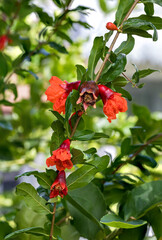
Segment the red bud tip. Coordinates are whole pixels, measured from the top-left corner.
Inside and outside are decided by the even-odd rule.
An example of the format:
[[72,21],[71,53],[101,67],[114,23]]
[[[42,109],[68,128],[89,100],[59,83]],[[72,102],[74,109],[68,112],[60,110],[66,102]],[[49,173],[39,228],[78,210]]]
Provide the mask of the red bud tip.
[[114,30],[112,31],[117,30],[118,30],[117,26],[113,23],[112,22],[108,22],[106,25],[106,28],[109,30]]

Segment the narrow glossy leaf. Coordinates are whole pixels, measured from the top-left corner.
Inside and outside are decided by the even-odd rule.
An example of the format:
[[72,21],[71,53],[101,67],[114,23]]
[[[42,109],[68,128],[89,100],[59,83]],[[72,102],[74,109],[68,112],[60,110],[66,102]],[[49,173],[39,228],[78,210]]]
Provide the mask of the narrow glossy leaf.
[[120,46],[113,52],[118,55],[119,54],[121,53],[128,54],[131,52],[134,47],[135,42],[134,38],[130,35],[128,35],[127,40],[127,41],[122,42]]
[[[121,234],[119,236],[119,240],[141,240],[145,239],[146,240],[145,236],[147,229],[147,225],[145,225],[147,224],[143,225],[140,227],[129,229],[123,229]],[[154,240],[151,238],[149,238],[149,240]]]
[[64,123],[64,117],[60,115],[57,111],[50,110],[57,119],[62,123]]
[[162,202],[162,191],[158,191],[161,189],[162,189],[162,181],[160,180],[158,181],[156,181],[145,183],[135,188],[131,191],[128,194],[127,198],[125,199],[125,203],[123,208],[124,218],[126,220],[127,220],[132,216],[136,218],[139,218],[144,215],[151,209]]
[[126,138],[122,141],[121,146],[121,154],[123,155],[127,155],[129,153],[131,142],[131,138]]
[[144,164],[152,168],[155,168],[157,166],[157,162],[152,157],[144,155],[138,154],[140,155],[137,155],[133,162],[137,163],[140,162],[142,164]]
[[112,213],[108,214],[102,217],[100,221],[104,224],[111,227],[120,228],[125,228],[127,229],[132,228],[136,228],[141,226],[147,223],[146,221],[140,220],[129,221],[125,221],[120,217],[114,214],[110,214]]
[[[150,69],[142,69],[144,70],[139,70],[138,73],[138,78],[140,79],[146,77],[155,72],[158,72],[160,70]],[[137,76],[137,72],[133,74],[132,79],[135,80]]]
[[128,12],[131,6],[133,5],[134,1],[135,0],[120,0],[120,1],[116,14],[116,23],[118,27],[122,22],[124,18]]
[[162,6],[162,1],[160,0],[141,0],[141,2],[146,3],[155,3],[161,6]]
[[34,175],[36,178],[38,182],[42,187],[46,189],[50,189],[51,186],[55,179],[57,175],[55,171],[51,169],[49,170],[45,170],[48,172],[42,172],[34,171],[26,172],[22,174],[15,177],[16,180],[21,177],[25,176],[29,176]]
[[59,30],[59,32],[57,29],[56,33],[60,38],[65,40],[72,44],[73,42],[71,38],[66,34],[63,32]]
[[82,236],[89,239],[95,239],[97,232],[103,228],[102,224],[98,220],[105,214],[106,208],[105,202],[103,196],[98,187],[91,183],[86,186],[80,189],[76,189],[70,192],[67,199],[69,203],[68,204],[69,211],[71,215],[73,218],[73,224],[80,234]]
[[135,83],[138,83],[139,81],[139,71],[136,65],[137,64],[132,64],[134,67],[136,71],[133,76],[135,76],[131,78],[133,79]]
[[128,28],[140,29],[144,30],[153,29],[154,31],[153,37],[153,41],[156,41],[158,39],[157,32],[156,28],[152,22],[148,22],[144,20],[138,19],[132,18],[134,19],[128,19],[128,20],[124,22],[123,26],[123,30],[125,33],[127,28],[130,29]]
[[88,74],[91,80],[94,80],[94,74],[95,68],[97,64],[97,63],[99,60],[101,58],[104,45],[103,37],[96,37],[94,40],[92,49],[89,57],[88,64]]
[[51,141],[52,139],[51,151],[53,151],[59,147],[65,139],[64,132],[65,131],[64,126],[59,120],[57,120],[53,122],[51,126],[54,131],[54,133],[52,135]]
[[103,133],[96,133],[90,130],[85,130],[81,131],[77,130],[74,135],[73,138],[74,140],[85,141],[91,140],[93,139],[108,138],[109,138],[109,136]]
[[160,208],[159,207],[155,207],[146,214],[145,218],[151,226],[152,227],[156,237],[160,240],[160,237],[162,237],[162,212]]
[[140,36],[146,38],[153,38],[151,37],[153,36],[146,31],[141,29],[131,28],[132,27],[128,28],[124,30],[123,29],[123,33],[126,33],[127,34]]
[[65,47],[55,42],[50,42],[48,43],[50,47],[55,49],[56,50],[61,53],[66,54],[68,53]]
[[35,211],[41,213],[47,214],[51,213],[49,209],[49,206],[46,205],[46,201],[38,195],[35,189],[31,184],[23,182],[24,183],[20,183],[22,184],[17,185],[16,190],[17,195],[24,196],[24,199],[28,205],[29,206]]
[[57,6],[61,8],[63,5],[63,3],[59,0],[53,0],[53,1]]
[[84,161],[84,155],[82,151],[78,149],[72,148],[70,152],[71,152],[72,156],[71,161],[72,159],[73,164],[83,163]]
[[81,65],[76,65],[77,71],[77,80],[81,80],[83,76],[86,72],[86,69]]
[[99,172],[100,172],[107,168],[109,162],[109,158],[108,156],[107,156],[100,157],[95,157],[95,159],[87,163],[91,164],[89,166],[85,165],[81,167],[72,173],[71,173],[67,179],[67,184],[69,191],[74,190],[74,189],[82,187],[86,185],[91,182],[94,178],[96,173]]
[[[44,229],[40,227],[28,227],[30,228],[21,229],[7,235],[4,239],[5,240],[9,239],[14,238],[24,233],[29,234],[35,235],[36,236],[40,236],[49,237],[49,234],[45,233]],[[55,239],[54,237],[51,239]]]
[[101,77],[99,81],[101,82],[99,83],[107,83],[112,81],[117,77],[123,72],[127,61],[126,60],[126,55],[124,54],[119,54],[117,57],[116,62],[111,65],[107,72],[103,75]]
[[144,10],[148,16],[150,16],[154,15],[154,7],[153,3],[145,3],[144,6]]
[[113,87],[114,86],[124,87],[128,82],[124,77],[120,76],[118,76],[112,83]]
[[71,115],[72,111],[72,105],[71,101],[72,91],[68,96],[66,101],[65,108],[66,109],[65,114],[65,121],[68,121]]
[[117,92],[122,94],[122,96],[126,98],[130,101],[132,100],[132,97],[129,92],[122,88],[117,86],[115,86],[115,88]]
[[21,35],[19,40],[21,44],[23,49],[25,52],[25,53],[29,53],[31,45],[30,39],[26,37],[21,37]]
[[43,11],[43,9],[35,5],[33,5],[36,13],[37,13],[41,21],[42,22],[47,25],[50,25],[51,26],[53,22],[53,18],[47,14],[47,13]]
[[[148,22],[151,22],[156,28],[157,29],[162,29],[162,18],[155,16],[140,15],[140,16],[135,19],[137,19],[144,20]],[[135,18],[131,18],[129,20],[133,19]]]
[[5,77],[8,71],[8,65],[6,60],[2,53],[0,51],[0,76]]

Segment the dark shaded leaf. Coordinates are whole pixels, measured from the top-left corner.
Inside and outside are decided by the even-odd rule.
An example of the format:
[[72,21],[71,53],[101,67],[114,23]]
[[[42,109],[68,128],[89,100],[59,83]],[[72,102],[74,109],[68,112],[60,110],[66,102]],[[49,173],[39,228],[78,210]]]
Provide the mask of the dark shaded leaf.
[[111,227],[127,229],[132,228],[136,228],[146,224],[148,222],[141,220],[135,220],[129,221],[125,221],[120,217],[114,214],[110,213],[102,217],[100,221],[104,224]]
[[50,47],[55,49],[56,50],[61,53],[66,54],[68,53],[65,47],[55,42],[50,42],[48,43]]
[[0,76],[5,77],[8,71],[8,65],[6,60],[3,54],[0,52]]
[[148,16],[150,16],[154,15],[154,7],[153,3],[145,3],[144,6],[144,10]]
[[131,52],[134,47],[135,42],[134,38],[130,35],[127,36],[127,41],[122,42],[120,46],[113,52],[118,55],[119,54],[121,53],[128,54]]
[[91,50],[88,62],[88,71],[87,71],[89,76],[91,80],[94,80],[94,77],[95,73],[94,73],[96,65],[100,58],[101,58],[104,45],[103,37],[96,37],[94,40],[92,50]]

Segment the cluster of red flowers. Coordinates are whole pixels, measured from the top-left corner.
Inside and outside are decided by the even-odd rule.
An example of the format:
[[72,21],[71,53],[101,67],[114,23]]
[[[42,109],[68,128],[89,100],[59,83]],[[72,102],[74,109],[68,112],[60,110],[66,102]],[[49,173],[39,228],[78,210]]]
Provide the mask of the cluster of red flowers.
[[[85,111],[90,106],[96,107],[96,101],[99,95],[100,95],[104,105],[103,107],[103,111],[108,118],[109,123],[112,119],[116,119],[116,114],[127,111],[127,101],[120,95],[122,94],[112,91],[111,89],[104,85],[98,84],[98,85],[93,81],[87,81],[89,82],[84,82],[80,87],[80,96],[77,102],[77,104],[82,103]],[[47,100],[51,101],[53,104],[53,109],[58,112],[61,113],[65,114],[65,103],[67,98],[69,94],[73,89],[78,90],[80,83],[80,81],[69,83],[65,81],[64,82],[62,81],[58,78],[54,76],[50,79],[49,83],[50,81],[51,86],[49,86],[45,93],[47,96]]]
[[[53,107],[54,111],[65,114],[65,106],[66,100],[70,92],[74,89],[80,91],[80,96],[76,103],[78,104],[82,103],[85,112],[89,106],[96,107],[96,101],[99,95],[102,100],[104,105],[103,107],[103,111],[108,118],[108,121],[111,122],[111,120],[116,119],[116,115],[120,112],[125,112],[127,109],[127,102],[121,95],[121,94],[113,91],[105,85],[97,84],[93,81],[84,82],[82,85],[80,81],[69,83],[65,81],[61,81],[58,77],[53,76],[49,81],[51,85],[48,88],[45,93],[47,95],[47,99],[53,103]],[[65,174],[64,169],[70,169],[74,166],[71,160],[70,147],[70,139],[65,139],[59,148],[52,152],[52,156],[47,159],[46,163],[48,167],[55,165],[58,171],[58,174],[54,182],[51,187],[50,199],[59,195],[62,197],[67,194],[68,188],[67,190]],[[72,130],[71,118],[76,114],[75,112],[69,120],[69,124]],[[81,116],[84,112],[81,110],[77,112],[78,116]]]
[[1,36],[0,37],[0,51],[4,50],[4,49],[8,44],[9,42],[9,44],[13,42],[12,41],[7,35],[3,35]]

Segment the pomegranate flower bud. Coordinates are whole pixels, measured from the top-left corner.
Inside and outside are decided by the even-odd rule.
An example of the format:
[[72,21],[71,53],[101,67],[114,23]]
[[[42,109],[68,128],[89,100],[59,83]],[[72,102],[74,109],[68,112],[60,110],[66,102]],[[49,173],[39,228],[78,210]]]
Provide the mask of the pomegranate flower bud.
[[48,100],[53,103],[53,110],[58,112],[61,114],[62,111],[63,113],[64,115],[65,113],[65,103],[67,98],[69,94],[73,89],[77,90],[80,84],[80,81],[73,82],[71,83],[66,82],[68,81],[63,81],[58,78],[55,76],[53,76],[49,81],[51,85],[52,86],[49,86],[45,93],[47,96],[47,100]]
[[0,37],[0,51],[1,51],[9,44],[7,43],[12,43],[12,40],[10,38],[9,39],[7,35],[3,35],[1,36]]
[[121,94],[116,92],[115,92],[109,88],[104,85],[98,85],[99,89],[99,93],[104,104],[103,111],[108,118],[108,121],[111,122],[111,120],[116,119],[116,114],[120,113],[118,112],[123,112],[127,111],[127,102],[125,98],[121,97]]
[[73,163],[71,162],[70,145],[70,141],[71,140],[68,139],[64,140],[62,144],[61,144],[59,148],[52,152],[53,155],[51,157],[47,158],[46,163],[48,167],[56,165],[56,167],[58,171],[62,171],[66,169],[64,168],[71,169],[73,167]]
[[106,28],[109,30],[114,30],[112,31],[116,30],[119,30],[115,24],[111,22],[109,22],[106,24]]
[[85,82],[81,85],[80,90],[80,96],[77,102],[77,104],[82,103],[83,103],[84,111],[85,109],[85,112],[88,107],[89,106],[93,106],[93,108],[96,108],[96,101],[99,94],[99,90],[97,84],[93,81],[89,81]]
[[57,176],[54,182],[51,187],[50,198],[53,198],[59,195],[61,196],[62,199],[64,197],[62,196],[66,196],[68,191],[66,183],[66,178],[65,173],[64,171],[60,171]]

